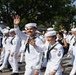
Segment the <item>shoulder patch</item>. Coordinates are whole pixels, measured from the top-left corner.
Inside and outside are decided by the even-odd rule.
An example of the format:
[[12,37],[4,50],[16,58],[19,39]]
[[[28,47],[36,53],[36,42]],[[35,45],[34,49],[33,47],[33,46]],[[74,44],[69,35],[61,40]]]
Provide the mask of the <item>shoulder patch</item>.
[[61,55],[61,51],[59,51],[57,55],[59,58]]

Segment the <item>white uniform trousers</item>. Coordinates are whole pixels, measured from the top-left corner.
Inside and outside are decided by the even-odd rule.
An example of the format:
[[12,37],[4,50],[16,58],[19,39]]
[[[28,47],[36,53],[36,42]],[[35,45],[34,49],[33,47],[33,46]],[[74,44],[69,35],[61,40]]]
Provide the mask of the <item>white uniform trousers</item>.
[[8,59],[9,55],[9,51],[5,51],[5,54],[3,63],[1,67],[0,66],[0,70],[3,70],[4,69]]
[[23,75],[33,75],[34,71],[32,68],[27,67],[25,71],[25,74]]
[[[31,67],[26,67],[26,69],[24,75],[34,75],[35,69],[29,68]],[[38,69],[39,75],[42,75],[41,71],[39,70]]]
[[46,67],[47,63],[47,54],[46,56],[47,52],[47,49],[44,53],[43,57],[42,66],[42,67]]
[[13,57],[9,56],[9,62],[11,66],[12,70],[13,68]]
[[45,57],[43,58],[42,67],[46,67],[47,63],[47,59]]
[[74,60],[74,56],[75,55],[71,54],[71,65],[73,65]]
[[[53,68],[48,66],[47,66],[46,70],[44,74],[45,75],[51,75],[49,74],[54,71],[50,70]],[[62,70],[61,66],[60,66],[57,71],[55,75],[62,75]]]
[[0,65],[1,64],[2,64],[4,59],[5,51],[6,50],[2,50],[1,53]]
[[[24,75],[34,75],[35,69],[31,68],[33,67],[27,66],[27,68],[25,64],[25,71]],[[38,69],[39,75],[42,75],[41,71],[39,70]],[[25,61],[26,63],[26,60]]]
[[70,75],[75,75],[76,71],[76,60],[75,58],[73,65],[73,67],[70,73]]
[[18,73],[18,60],[17,53],[15,54],[11,57],[10,55],[9,60],[9,62],[13,70],[13,73]]
[[20,62],[24,62],[24,52],[21,52]]

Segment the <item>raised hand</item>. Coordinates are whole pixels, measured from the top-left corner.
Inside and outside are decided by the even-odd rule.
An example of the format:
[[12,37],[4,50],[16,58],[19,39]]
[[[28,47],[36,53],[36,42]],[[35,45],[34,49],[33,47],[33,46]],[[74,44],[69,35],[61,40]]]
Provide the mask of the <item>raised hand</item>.
[[17,26],[19,25],[20,21],[20,16],[18,15],[17,14],[14,18],[14,25]]

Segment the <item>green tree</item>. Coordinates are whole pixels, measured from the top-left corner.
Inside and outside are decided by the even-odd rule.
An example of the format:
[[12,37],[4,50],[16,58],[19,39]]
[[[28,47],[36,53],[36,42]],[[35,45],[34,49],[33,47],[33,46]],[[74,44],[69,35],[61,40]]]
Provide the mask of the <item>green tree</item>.
[[[73,5],[72,7],[72,3],[76,0],[2,0],[0,1],[1,7],[0,5],[1,16],[5,17],[3,18],[6,19],[8,23],[12,25],[12,17],[16,14],[20,15],[21,17],[21,22],[20,27],[21,27],[25,26],[23,25],[29,22],[36,22],[39,24],[37,25],[42,25],[42,24],[46,27],[48,27],[55,23],[56,20],[57,24],[56,26],[59,26],[57,25],[62,24],[66,26],[67,28],[68,26],[66,25],[69,25],[72,21],[73,23],[73,18],[75,14],[76,16],[76,9]],[[5,8],[2,7],[5,6]]]

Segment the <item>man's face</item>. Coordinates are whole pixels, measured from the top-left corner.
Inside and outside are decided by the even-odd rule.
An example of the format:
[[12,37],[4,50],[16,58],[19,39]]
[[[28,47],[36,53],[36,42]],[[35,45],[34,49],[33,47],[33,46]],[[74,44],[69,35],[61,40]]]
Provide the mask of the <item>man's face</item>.
[[28,35],[33,36],[34,36],[36,32],[36,28],[32,27],[28,27],[26,31]]

